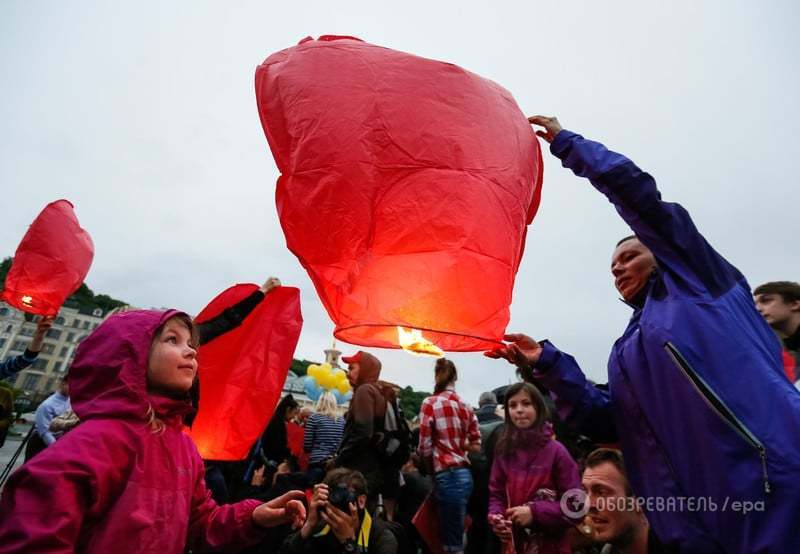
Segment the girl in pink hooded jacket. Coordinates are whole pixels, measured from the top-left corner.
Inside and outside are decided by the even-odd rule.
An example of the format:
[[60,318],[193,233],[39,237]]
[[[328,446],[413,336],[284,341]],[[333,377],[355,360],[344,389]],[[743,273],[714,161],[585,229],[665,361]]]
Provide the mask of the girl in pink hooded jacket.
[[263,505],[255,499],[218,507],[205,487],[203,463],[192,440],[182,432],[181,416],[191,409],[188,393],[197,370],[194,330],[190,318],[179,311],[138,311],[123,312],[108,319],[81,343],[69,372],[71,403],[82,424],[19,469],[8,482],[0,501],[0,553],[31,552],[141,553],[180,554],[187,548],[232,551],[260,541],[265,528],[289,522],[299,526],[305,517],[301,491],[294,491]]
[[548,411],[544,400],[535,387],[527,383],[516,383],[507,389],[505,399],[505,426],[498,441],[491,471],[489,486],[489,522],[494,532],[504,544],[504,552],[510,554],[568,554],[572,551],[565,531],[578,521],[570,519],[561,511],[560,500],[569,489],[580,489],[581,483],[577,465],[564,446],[553,438],[552,427],[547,421]]

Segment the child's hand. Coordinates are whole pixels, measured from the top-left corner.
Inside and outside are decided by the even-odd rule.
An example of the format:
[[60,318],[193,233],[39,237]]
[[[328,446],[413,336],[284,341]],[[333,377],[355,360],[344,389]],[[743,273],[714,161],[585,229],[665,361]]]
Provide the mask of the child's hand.
[[302,526],[306,516],[306,509],[300,499],[305,498],[305,494],[299,490],[294,490],[259,506],[252,513],[252,518],[255,524],[265,528],[278,526],[287,523],[291,523],[293,529]]
[[529,527],[533,522],[533,515],[530,506],[526,505],[513,507],[506,510],[506,516],[512,523],[522,527]]
[[505,519],[499,514],[493,514],[489,516],[489,522],[492,530],[501,541],[505,543],[512,541],[512,525],[510,521]]

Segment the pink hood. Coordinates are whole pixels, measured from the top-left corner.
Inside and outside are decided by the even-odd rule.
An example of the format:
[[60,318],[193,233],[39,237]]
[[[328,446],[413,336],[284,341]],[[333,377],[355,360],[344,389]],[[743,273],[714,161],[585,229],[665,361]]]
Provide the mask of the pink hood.
[[70,399],[73,409],[82,421],[99,418],[127,419],[145,421],[150,405],[162,419],[170,420],[191,410],[188,392],[185,400],[177,400],[151,395],[147,392],[146,377],[150,347],[157,329],[169,319],[177,315],[186,315],[176,310],[159,311],[153,310],[138,310],[112,315],[80,344],[69,372]]
[[[264,532],[252,523],[252,511],[261,503],[255,499],[219,507],[211,498],[204,481],[203,461],[190,437],[182,432],[180,416],[192,407],[187,399],[174,399],[148,394],[146,384],[149,350],[155,330],[168,319],[182,312],[172,311],[132,311],[112,316],[81,343],[68,377],[73,408],[81,419],[81,424],[25,464],[10,477],[0,501],[0,554],[15,552],[69,552],[126,554],[131,553],[183,554],[186,548],[232,552],[259,540]],[[146,422],[150,406],[167,426],[156,432]]]

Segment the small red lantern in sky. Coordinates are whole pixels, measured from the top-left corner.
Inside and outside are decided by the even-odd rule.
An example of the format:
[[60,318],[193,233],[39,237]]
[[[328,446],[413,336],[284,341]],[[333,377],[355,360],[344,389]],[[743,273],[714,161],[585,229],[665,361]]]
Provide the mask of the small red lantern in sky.
[[80,225],[70,202],[62,199],[48,204],[30,226],[17,249],[0,298],[12,306],[29,313],[50,316],[56,315],[66,299],[80,287],[89,271],[94,253],[93,243],[90,236]]
[[[200,388],[199,410],[190,432],[202,457],[211,460],[240,460],[246,457],[250,448],[264,430],[271,417],[278,402],[302,328],[302,320],[298,288],[281,286],[271,290],[266,297],[245,319],[241,325],[201,346],[198,353]],[[253,293],[259,286],[252,284],[238,284],[222,292],[196,317],[195,321],[201,323],[218,315],[224,310]]]
[[523,253],[527,227],[535,215],[540,199],[542,167],[541,152],[533,131],[509,92],[495,83],[456,66],[372,45],[351,37],[323,36],[273,54],[256,71],[255,85],[260,119],[281,175],[276,190],[277,208],[288,246],[305,267],[336,326],[334,336],[349,343],[398,349],[403,336],[410,350],[441,354],[427,339],[447,351],[486,350],[501,340],[510,317],[513,283]]

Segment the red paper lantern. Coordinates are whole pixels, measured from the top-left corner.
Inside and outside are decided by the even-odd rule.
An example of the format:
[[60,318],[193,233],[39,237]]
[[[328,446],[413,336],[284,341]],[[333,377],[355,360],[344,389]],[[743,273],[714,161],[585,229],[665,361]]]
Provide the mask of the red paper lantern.
[[800,374],[798,374],[798,370],[797,363],[793,355],[786,350],[782,350],[782,358],[784,370],[786,375],[789,380],[793,383],[800,378]]
[[304,449],[304,443],[305,427],[292,422],[286,422],[287,440],[287,445],[291,453],[297,460],[299,466],[302,471],[306,471],[308,467],[308,456]]
[[2,300],[19,309],[31,313],[46,316],[55,316],[66,299],[80,287],[89,271],[94,253],[93,243],[90,236],[80,225],[74,212],[72,203],[63,199],[48,204],[32,223],[17,249],[1,295]]
[[325,36],[273,54],[256,70],[255,85],[261,121],[280,173],[276,194],[277,208],[288,246],[306,269],[335,325],[335,337],[352,344],[398,348],[398,327],[417,330],[447,351],[487,350],[501,340],[509,319],[514,279],[523,253],[526,231],[539,205],[542,166],[540,149],[532,129],[509,92],[493,82],[451,64],[426,59],[365,43],[355,38]]
[[[198,353],[200,388],[199,410],[190,432],[203,459],[218,460],[240,460],[246,457],[250,448],[264,430],[276,407],[289,369],[302,327],[302,320],[298,288],[279,287],[272,290],[267,296],[247,317],[241,325],[201,346]],[[195,319],[199,323],[212,318],[252,293],[258,286],[251,284],[240,284],[227,289],[215,298]]]

